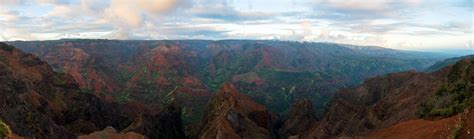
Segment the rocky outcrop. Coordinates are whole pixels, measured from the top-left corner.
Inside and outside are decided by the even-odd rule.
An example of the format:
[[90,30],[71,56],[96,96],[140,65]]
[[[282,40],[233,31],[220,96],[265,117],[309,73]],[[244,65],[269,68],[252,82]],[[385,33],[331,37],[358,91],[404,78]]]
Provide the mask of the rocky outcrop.
[[315,112],[311,102],[309,99],[303,99],[298,101],[293,104],[289,118],[287,119],[286,120],[284,124],[279,131],[279,136],[282,138],[287,138],[291,136],[298,135],[302,134],[310,129],[316,125],[317,125],[318,119]]
[[[367,135],[368,138],[385,138],[389,139],[406,138],[450,138],[469,139],[474,137],[473,131],[474,129],[474,107],[472,107],[454,116],[445,118],[429,119],[419,119],[402,122],[396,124],[387,128],[385,128],[372,132]],[[474,106],[474,101],[472,101],[470,106]]]
[[[474,101],[472,101],[470,110],[467,111],[461,115],[461,123],[457,125],[460,127],[458,132],[457,133],[459,134],[454,134],[459,138],[463,139],[467,139],[474,138]],[[455,131],[454,133],[456,133]]]
[[423,75],[412,72],[406,72],[388,75],[388,77],[383,78],[374,78],[367,81],[361,86],[355,89],[349,89],[341,91],[335,98],[329,107],[324,119],[322,119],[320,126],[325,128],[317,131],[324,135],[334,135],[349,136],[363,134],[366,132],[377,129],[384,128],[399,122],[418,118],[417,113],[418,107],[425,98],[434,95],[435,89],[441,85],[442,78],[439,78],[428,75]]
[[136,131],[154,137],[153,134],[166,136],[169,138],[183,138],[184,136],[180,114],[181,110],[178,106],[168,107],[160,111],[155,110],[139,103],[127,102],[129,103],[121,103],[105,101],[92,94],[82,92],[77,84],[71,76],[54,72],[50,66],[36,57],[30,54],[26,54],[15,48],[0,42],[0,119],[7,124],[13,133],[29,138],[74,138],[79,135],[101,130],[108,126],[111,126],[119,130],[123,130],[128,127],[142,115],[146,115],[143,122],[152,124],[150,126],[146,126]]
[[[454,129],[455,125],[459,123],[456,119],[450,116],[462,111],[466,105],[465,101],[469,100],[469,89],[472,89],[470,82],[472,83],[473,65],[473,59],[466,59],[459,62],[455,66],[450,66],[436,72],[428,74],[422,73],[417,73],[413,71],[390,74],[385,76],[368,79],[361,85],[355,88],[344,89],[338,92],[335,96],[322,120],[313,128],[309,132],[299,135],[304,138],[350,137],[367,136],[371,136],[383,138],[393,135],[404,138],[421,137],[413,134],[418,134],[411,131],[423,132],[426,136],[436,137],[449,135],[443,131],[448,131],[444,125],[450,125],[449,129]],[[434,105],[430,110],[431,116],[440,116],[433,121],[421,119],[423,113],[426,113],[423,107],[429,102]],[[434,127],[430,130],[416,130],[424,125]],[[450,113],[444,115],[445,111]],[[441,122],[436,119],[443,119]],[[435,100],[440,100],[436,102],[431,102]],[[457,92],[449,92],[453,90]],[[373,132],[381,131],[377,133]]]
[[55,121],[63,121],[63,113],[66,109],[68,101],[65,102],[66,94],[78,93],[77,84],[66,75],[60,74],[55,74],[49,66],[44,62],[32,55],[26,54],[6,44],[0,43],[2,47],[11,49],[0,49],[0,96],[0,118],[7,124],[8,124],[13,132],[20,135],[35,138],[74,138],[74,134],[63,127],[58,125]]
[[[454,134],[459,137],[471,137],[472,113],[467,104],[472,98],[474,64],[473,59],[461,60],[454,65],[429,74],[411,71],[391,74],[367,80],[360,86],[339,91],[330,104],[325,115],[321,119],[315,116],[311,102],[307,99],[302,99],[294,104],[288,118],[280,128],[281,123],[278,117],[263,106],[253,101],[249,96],[239,93],[233,84],[223,84],[209,102],[199,125],[191,126],[190,138],[322,138],[345,137],[368,137],[381,138],[396,137],[405,138],[430,137],[435,138]],[[81,138],[99,138],[105,136],[113,138],[186,138],[181,117],[184,111],[176,100],[179,91],[196,92],[189,88],[176,87],[164,96],[171,100],[169,105],[160,108],[142,102],[130,101],[118,103],[109,99],[105,101],[92,93],[84,93],[71,75],[57,73],[45,62],[32,55],[24,53],[8,45],[0,43],[0,103],[0,118],[16,137],[39,138],[75,138],[81,134]],[[153,65],[160,69],[174,69],[185,62],[177,52],[186,47],[161,45],[153,50],[157,56],[153,61],[166,64]],[[267,82],[260,82],[260,72],[247,73],[231,79],[240,80],[245,79],[250,86],[255,88]],[[294,74],[301,78],[309,74],[300,74],[293,71],[278,70],[262,74],[277,81],[281,78],[287,78]],[[284,90],[285,96],[267,98],[282,99],[286,103],[295,96],[294,91],[312,92],[306,89],[293,87],[277,87],[277,90]],[[285,64],[270,60],[266,51],[276,51],[265,45],[257,47],[266,50],[262,54],[267,61],[259,64],[263,67],[279,67]],[[198,78],[194,76],[185,76],[183,82],[203,87]],[[157,75],[161,83],[166,84],[167,77]],[[139,76],[149,77],[149,70],[145,69]],[[177,63],[168,63],[168,58],[182,61]],[[181,70],[169,75],[181,75]],[[188,100],[185,104],[199,105]],[[243,51],[252,52],[247,45]],[[183,71],[182,74],[190,74],[194,71]],[[429,103],[429,108],[419,109]],[[187,56],[194,57],[193,53],[187,53]],[[420,120],[420,112],[425,119]],[[444,125],[449,125],[448,129],[443,129]],[[82,56],[74,58],[81,61]],[[278,85],[287,85],[280,81]],[[240,85],[238,89],[246,89]],[[148,97],[142,93],[140,97]]]
[[203,117],[199,132],[194,136],[197,138],[207,139],[208,138],[236,138],[234,139],[243,138],[276,138],[275,129],[275,124],[278,120],[278,118],[261,105],[254,102],[248,96],[241,94],[230,84],[224,84],[219,91],[210,101]]
[[173,102],[167,106],[161,111],[156,115],[152,115],[148,113],[145,113],[138,117],[132,124],[121,132],[129,132],[131,131],[140,133],[147,136],[147,137],[155,139],[155,138],[162,139],[182,139],[186,138],[184,131],[183,123],[181,117],[181,113],[182,109],[177,102]]
[[137,133],[133,132],[122,133],[118,133],[113,127],[108,127],[101,131],[97,131],[87,135],[82,135],[77,138],[79,139],[148,139],[147,137]]
[[324,108],[334,93],[340,88],[357,85],[366,78],[388,73],[414,69],[419,70],[424,69],[441,58],[427,56],[431,54],[395,50],[391,49],[360,46],[356,48],[340,44],[255,40],[223,40],[219,41],[199,40],[162,40],[154,41],[118,40],[64,39],[48,41],[19,41],[7,42],[26,52],[35,54],[48,63],[57,71],[68,73],[77,81],[80,88],[88,91],[108,100],[127,101],[138,101],[159,104],[169,101],[168,92],[175,92],[182,99],[187,121],[191,119],[197,122],[200,116],[213,91],[217,91],[223,82],[231,82],[240,90],[247,92],[251,97],[264,105],[270,110],[286,115],[295,99],[310,98],[313,102],[318,114],[322,114]]

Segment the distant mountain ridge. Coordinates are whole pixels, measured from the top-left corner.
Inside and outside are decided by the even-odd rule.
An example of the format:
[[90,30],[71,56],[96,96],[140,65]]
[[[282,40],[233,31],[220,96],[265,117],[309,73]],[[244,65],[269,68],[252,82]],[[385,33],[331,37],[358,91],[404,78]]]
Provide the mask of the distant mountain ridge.
[[338,89],[357,85],[367,78],[388,73],[409,70],[421,70],[444,58],[430,55],[430,53],[414,53],[377,47],[375,52],[366,52],[374,48],[356,49],[339,44],[258,40],[222,40],[218,41],[202,40],[177,40],[145,41],[131,40],[127,41],[111,40],[83,40],[69,39],[52,41],[17,41],[8,43],[24,51],[37,55],[42,59],[48,62],[56,71],[71,74],[82,89],[94,93],[98,96],[109,100],[128,101],[132,100],[150,103],[164,104],[176,97],[185,100],[186,114],[193,115],[200,115],[200,111],[211,95],[215,91],[224,83],[233,83],[240,92],[248,95],[271,110],[283,113],[288,113],[292,103],[298,98],[309,98],[320,114],[331,97]]
[[341,44],[341,45],[351,49],[356,50],[365,54],[373,56],[378,56],[393,57],[397,57],[401,55],[405,55],[405,57],[400,57],[403,58],[407,58],[407,59],[419,57],[432,58],[446,57],[445,58],[450,57],[450,55],[440,53],[426,52],[409,51],[405,50],[399,50],[375,46],[361,46],[345,44]]
[[467,58],[474,58],[474,55],[467,55],[465,56],[457,57],[446,59],[442,61],[436,63],[424,70],[426,72],[433,72],[448,66],[452,65],[461,60]]

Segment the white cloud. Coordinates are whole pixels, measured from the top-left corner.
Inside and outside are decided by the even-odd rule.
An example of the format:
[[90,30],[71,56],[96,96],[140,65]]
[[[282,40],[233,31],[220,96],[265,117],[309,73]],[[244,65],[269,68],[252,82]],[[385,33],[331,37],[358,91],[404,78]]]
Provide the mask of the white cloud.
[[337,0],[328,0],[323,2],[329,3],[330,6],[334,8],[346,9],[353,10],[358,10],[377,11],[381,11],[386,9],[390,4],[390,3],[383,1],[374,1],[370,2],[357,0],[349,0],[345,1]]
[[172,10],[175,6],[181,2],[182,1],[176,0],[138,0],[136,1],[138,5],[138,6],[142,8],[148,12],[153,13],[158,13],[158,14]]
[[65,0],[36,0],[37,3],[42,4],[66,4],[69,2]]
[[132,2],[131,4],[129,0],[111,0],[111,2],[110,6],[106,9],[105,10],[105,15],[108,20],[110,20],[115,23],[122,23],[125,25],[131,26],[132,27],[136,27],[140,26],[141,22],[142,22],[141,11],[139,11],[139,8],[137,4]]
[[344,10],[354,10],[378,12],[386,11],[395,9],[392,9],[400,5],[409,6],[416,6],[422,3],[424,1],[422,0],[369,0],[371,1],[365,0],[315,0],[316,3],[323,4],[328,4],[330,7],[339,9]]
[[46,16],[52,17],[56,17],[61,16],[66,17],[70,16],[75,13],[78,12],[74,10],[71,6],[67,6],[61,5],[62,6],[57,6],[53,8],[54,9],[50,11]]
[[27,0],[0,0],[0,4],[4,6],[7,5],[12,5],[21,4],[25,2]]
[[3,39],[8,41],[9,40],[36,40],[37,38],[37,37],[28,32],[25,31],[20,29],[6,29],[2,31],[2,37]]
[[19,13],[16,11],[0,11],[0,21],[6,22],[6,23],[10,22],[14,22],[20,19]]
[[442,1],[437,2],[418,0],[377,0],[373,1],[357,0],[344,1],[340,0],[312,0],[294,1],[286,0],[280,1],[204,0],[114,0],[103,1],[81,0],[0,0],[1,4],[0,15],[0,40],[25,39],[58,39],[63,37],[126,39],[277,39],[303,41],[323,41],[364,45],[377,45],[386,47],[407,49],[411,48],[444,47],[442,46],[472,47],[472,41],[465,41],[472,39],[472,21],[464,20],[471,18],[468,9],[456,7],[452,5],[461,5]]
[[177,8],[179,4],[183,4],[184,2],[177,0],[137,0],[133,1],[127,0],[111,0],[110,5],[105,9],[103,14],[104,18],[108,20],[112,23],[116,25],[116,31],[109,35],[110,37],[120,39],[126,39],[133,35],[132,31],[143,27],[145,18],[150,20],[160,16],[160,15],[168,12]]

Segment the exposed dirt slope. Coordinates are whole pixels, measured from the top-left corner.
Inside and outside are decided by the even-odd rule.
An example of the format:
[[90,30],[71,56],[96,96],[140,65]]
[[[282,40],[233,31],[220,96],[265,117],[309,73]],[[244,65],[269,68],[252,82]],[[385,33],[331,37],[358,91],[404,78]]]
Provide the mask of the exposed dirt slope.
[[[422,136],[427,136],[435,138],[443,138],[451,136],[452,130],[462,123],[466,125],[465,130],[474,119],[467,116],[462,116],[463,111],[468,111],[465,106],[471,97],[473,90],[472,86],[474,69],[474,59],[465,59],[452,66],[447,67],[434,73],[417,73],[413,71],[389,74],[385,76],[368,79],[361,85],[355,88],[351,88],[342,90],[336,94],[323,119],[309,131],[298,136],[305,138],[348,137],[363,137],[368,135],[381,138],[392,137],[422,138]],[[421,119],[423,108],[428,102],[434,105],[430,110],[431,115],[426,119],[441,119],[439,120],[425,120]]]

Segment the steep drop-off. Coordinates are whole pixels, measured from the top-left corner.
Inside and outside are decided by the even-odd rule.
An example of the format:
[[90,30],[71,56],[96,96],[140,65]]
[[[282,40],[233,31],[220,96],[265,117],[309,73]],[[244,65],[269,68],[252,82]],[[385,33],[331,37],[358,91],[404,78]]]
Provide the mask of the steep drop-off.
[[362,85],[355,88],[343,89],[336,94],[322,120],[307,132],[295,136],[306,138],[349,137],[397,138],[422,138],[426,137],[437,138],[442,138],[460,136],[470,136],[467,131],[472,129],[468,125],[474,121],[474,120],[468,116],[472,115],[471,103],[474,99],[474,83],[474,59],[463,59],[455,64],[429,74],[424,73],[408,72],[395,73],[366,80]]
[[[126,128],[148,136],[163,134],[170,138],[184,138],[183,130],[181,120],[181,109],[172,105],[165,107],[161,110],[152,109],[150,105],[140,105],[134,102],[122,103],[110,102],[104,101],[92,94],[81,92],[78,85],[72,77],[66,74],[57,73],[45,62],[30,54],[26,54],[12,46],[0,42],[0,96],[0,120],[6,125],[10,131],[17,135],[29,138],[74,138],[79,135],[101,130],[108,126],[121,130]],[[134,128],[129,126],[140,117],[147,117],[144,122],[153,124],[140,128]],[[153,121],[166,121],[164,122],[151,122]],[[177,112],[169,109],[176,109]]]
[[435,54],[404,51],[375,47],[355,46],[327,43],[318,43],[254,40],[225,40],[219,41],[197,40],[130,41],[106,40],[82,40],[66,39],[53,41],[17,41],[9,43],[23,50],[37,55],[49,63],[56,71],[71,74],[78,83],[81,89],[92,92],[99,96],[108,100],[127,101],[136,101],[159,104],[169,103],[173,96],[184,100],[186,122],[197,121],[202,111],[212,92],[216,91],[224,83],[233,83],[240,92],[248,95],[271,110],[284,114],[288,114],[292,103],[297,99],[309,98],[320,115],[331,97],[338,89],[357,85],[367,78],[388,73],[414,69],[422,70],[443,57]]
[[252,101],[247,95],[241,94],[230,84],[224,84],[216,95],[212,97],[208,105],[200,126],[195,137],[196,138],[206,139],[211,138],[227,138],[231,139],[248,138],[276,138],[275,130],[276,131],[275,125],[279,122],[279,118],[270,112],[263,106]]

